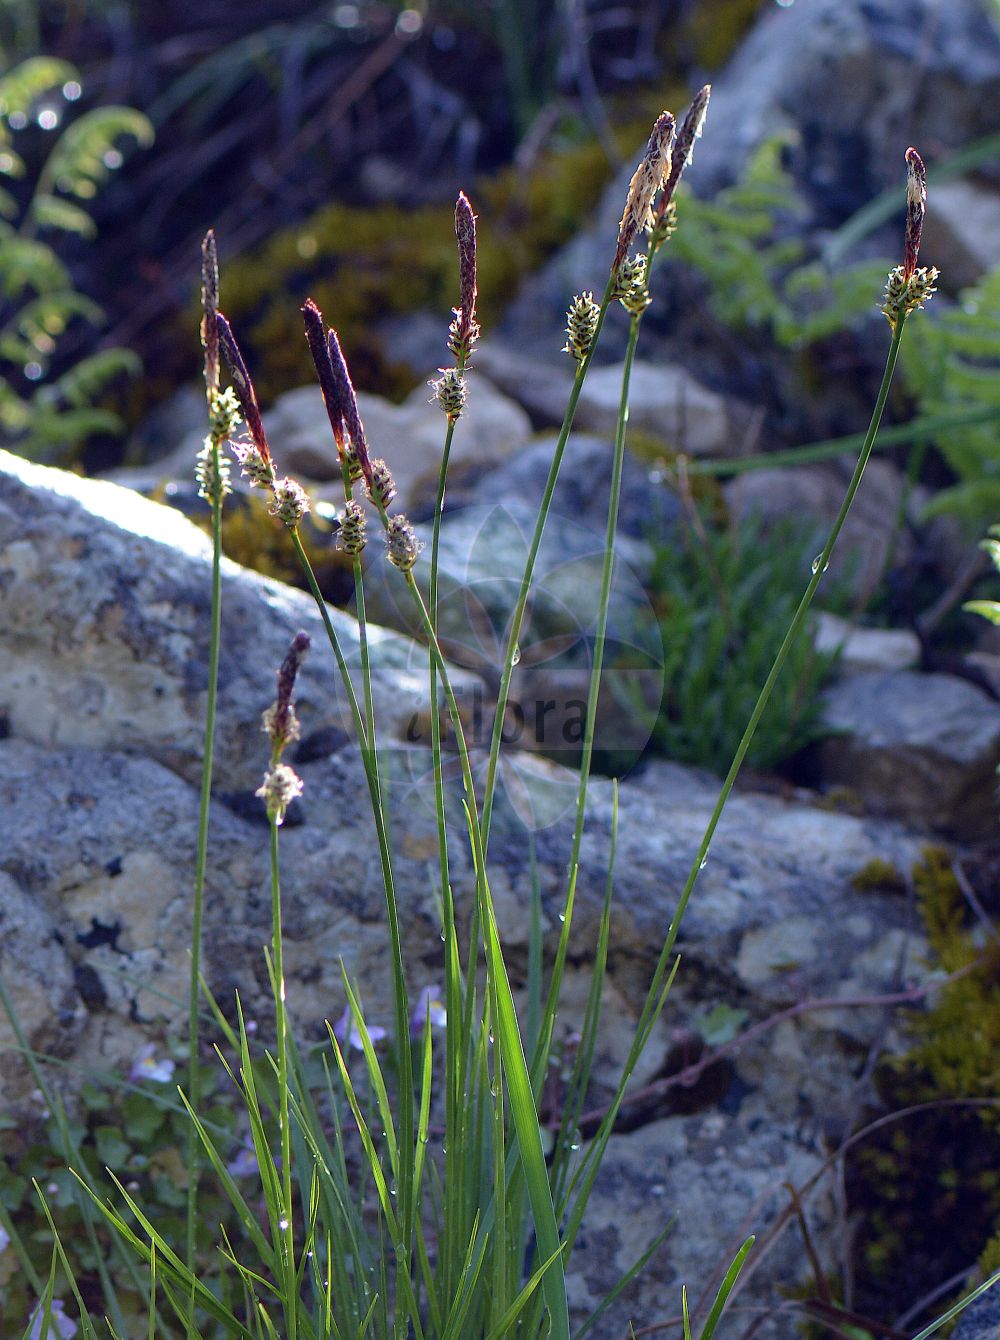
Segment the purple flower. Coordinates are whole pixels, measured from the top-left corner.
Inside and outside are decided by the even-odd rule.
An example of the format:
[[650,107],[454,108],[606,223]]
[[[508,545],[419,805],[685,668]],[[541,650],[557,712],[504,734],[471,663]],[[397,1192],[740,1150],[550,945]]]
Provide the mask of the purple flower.
[[441,988],[436,985],[424,987],[419,993],[410,1015],[410,1035],[415,1038],[423,1032],[428,1016],[432,1028],[440,1028],[445,1026],[447,1022],[446,1009],[442,1000]]
[[[354,1048],[360,1051],[364,1049],[360,1031],[348,1004],[340,1018],[334,1026],[333,1031],[335,1036],[340,1043]],[[387,1029],[377,1025],[366,1025],[369,1037],[373,1044],[387,1037]]]
[[[77,1334],[77,1324],[64,1313],[64,1302],[59,1299],[53,1299],[49,1310],[49,1324],[45,1332],[48,1340],[69,1340]],[[30,1329],[28,1333],[28,1340],[42,1340],[45,1311],[43,1305],[39,1304],[32,1315]]]
[[151,1080],[160,1083],[169,1083],[173,1075],[176,1064],[168,1058],[157,1058],[155,1045],[151,1043],[142,1046],[134,1059],[129,1075],[131,1081]]
[[233,1177],[247,1177],[256,1175],[260,1171],[255,1151],[251,1145],[243,1144],[232,1159],[226,1165],[227,1172]]

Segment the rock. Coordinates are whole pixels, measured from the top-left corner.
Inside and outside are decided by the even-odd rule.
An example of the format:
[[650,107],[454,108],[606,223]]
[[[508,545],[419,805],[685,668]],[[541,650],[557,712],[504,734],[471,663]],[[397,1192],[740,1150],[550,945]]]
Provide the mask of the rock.
[[500,337],[492,337],[482,342],[475,353],[475,365],[498,387],[526,410],[537,428],[561,424],[572,387],[575,365],[565,353],[558,355],[554,350],[548,358],[528,356]]
[[[654,435],[673,450],[697,456],[730,456],[753,446],[747,439],[750,411],[745,407],[740,411],[719,394],[710,390],[681,366],[659,366],[639,360],[634,363],[630,379],[629,427]],[[621,388],[622,369],[618,364],[590,370],[581,393],[575,422],[580,428],[599,433],[613,433],[617,422]]]
[[[421,384],[401,406],[365,392],[358,393],[359,406],[372,457],[384,457],[392,468],[402,506],[407,507],[415,486],[428,477],[437,478],[447,423],[426,385]],[[339,459],[319,386],[309,385],[286,392],[263,415],[265,427],[280,472],[309,484],[339,483],[330,498],[341,504]],[[469,373],[469,398],[453,437],[451,460],[457,469],[471,462],[480,467],[504,458],[528,442],[532,429],[528,415],[485,377]],[[113,481],[151,493],[166,480],[193,477],[194,459],[203,442],[205,428],[199,427],[188,434],[173,453],[155,465],[119,470],[109,476]]]
[[[413,486],[425,476],[437,477],[444,441],[447,420],[432,398],[430,388],[422,383],[399,407],[380,397],[359,392],[359,406],[372,456],[386,459],[394,475],[402,507],[406,509]],[[264,419],[270,440],[284,472],[320,480],[339,478],[336,450],[319,389],[310,385],[280,396]],[[453,437],[451,459],[457,467],[468,461],[485,462],[500,460],[522,446],[531,436],[531,423],[524,411],[483,377],[472,373],[468,377],[469,397]]]
[[951,1335],[951,1340],[995,1340],[1000,1331],[1000,1295],[996,1284],[987,1293],[976,1300],[961,1314]]
[[[0,631],[0,703],[14,735],[43,744],[139,750],[190,780],[200,775],[210,607],[204,570],[211,546],[202,532],[178,513],[114,484],[35,466],[0,451],[0,590],[3,594],[3,627]],[[316,648],[298,700],[304,735],[333,726],[352,729],[351,716],[315,605],[308,596],[228,562],[224,562],[223,643],[220,669],[217,774],[230,790],[256,788],[265,761],[258,716],[274,697],[276,669],[299,628],[311,634]],[[414,677],[404,668],[413,651],[411,643],[375,627],[369,633],[382,668],[375,677],[387,739],[404,736],[412,717],[425,707],[423,659]],[[357,624],[349,615],[329,611],[348,658],[358,656]]]
[[[42,863],[37,852],[22,864],[5,861],[0,874],[0,978],[16,1003],[17,1021],[25,1041],[36,1053],[65,1059],[72,1055],[86,1028],[87,1018],[60,931],[65,919],[52,920],[27,885]],[[17,1037],[5,1010],[0,1005],[0,1091],[3,1105],[8,1111],[34,1092],[36,1082],[18,1052]],[[0,787],[0,810],[8,810],[20,780],[27,798],[34,794],[34,778],[18,779],[5,771]]]
[[[568,439],[552,501],[551,516],[566,519],[591,531],[594,536],[603,539],[606,532],[608,497],[614,444],[605,437],[573,432]],[[618,526],[619,537],[648,542],[668,541],[682,510],[675,493],[657,481],[650,469],[625,449]],[[542,495],[558,440],[555,433],[541,435],[510,459],[482,476],[470,493],[470,501],[483,507],[506,499],[531,507]],[[632,554],[637,567],[643,557],[636,551]]]
[[1000,194],[963,179],[933,185],[933,207],[927,213],[922,245],[924,250],[947,278],[948,289],[952,291],[973,285],[986,273],[1000,266]]
[[[530,604],[519,641],[521,672],[515,680],[507,730],[509,742],[538,751],[569,765],[579,760],[590,672],[593,661],[605,541],[588,526],[557,512],[550,515],[537,560]],[[483,495],[513,500],[447,512],[441,527],[439,571],[439,631],[447,656],[485,681],[488,694],[465,704],[477,743],[488,746],[492,717],[485,709],[499,689],[507,631],[516,604],[536,516],[530,492],[520,493],[510,476],[532,479],[534,467],[552,458],[549,450],[531,451],[532,459],[522,471],[520,458],[501,474],[503,485],[491,478],[481,482]],[[622,535],[617,549],[605,653],[607,671],[595,747],[613,752],[618,769],[632,767],[648,743],[662,693],[663,657],[661,636],[640,575],[650,567],[649,547]],[[420,623],[390,564],[380,555],[366,573],[366,604],[371,617],[416,639]],[[595,465],[607,460],[606,448],[588,454],[584,443],[582,478],[573,479],[568,468],[563,496],[567,503],[578,497],[592,515],[606,497],[606,479],[596,496],[585,493]],[[428,598],[429,568],[423,563],[414,570],[417,583]],[[432,540],[430,526],[416,528],[428,548]],[[653,491],[643,482],[646,498]]]
[[[630,1327],[663,1327],[669,1319],[681,1317],[681,1285],[687,1285],[692,1334],[699,1334],[718,1289],[750,1226],[775,1225],[789,1205],[787,1184],[803,1187],[822,1162],[822,1150],[805,1142],[795,1126],[746,1122],[720,1111],[694,1117],[656,1121],[629,1135],[612,1137],[588,1207],[589,1214],[570,1261],[568,1282],[571,1305],[581,1324],[676,1215],[675,1227],[651,1259],[649,1269],[618,1298],[602,1319],[602,1336],[626,1336]],[[744,1268],[747,1275],[761,1263],[767,1276],[787,1282],[799,1277],[800,1265],[792,1231],[778,1232],[764,1263],[755,1260],[765,1245],[761,1235]],[[828,1240],[836,1218],[829,1186],[810,1198],[808,1214],[811,1229]],[[729,1304],[735,1314],[715,1334],[729,1340],[744,1333],[745,1317],[738,1322],[739,1309],[760,1294],[760,1278],[735,1292]],[[775,1319],[759,1321],[753,1335],[778,1340],[788,1337],[788,1318],[777,1314],[778,1300],[771,1299]],[[690,1202],[684,1191],[698,1185],[699,1199]]]
[[[902,155],[907,145],[934,146],[933,158],[943,158],[994,129],[988,109],[1000,99],[1000,44],[994,24],[978,0],[956,0],[944,10],[933,0],[919,0],[902,11],[894,0],[812,0],[811,4],[768,7],[714,85],[708,126],[697,156],[699,189],[712,190],[731,180],[744,158],[766,137],[790,128],[797,134],[792,168],[831,222],[842,221],[893,181],[902,181]],[[922,98],[899,97],[899,90],[911,88],[915,70],[920,70]]]
[[[903,564],[912,549],[912,540],[897,522],[904,484],[898,470],[887,461],[871,460],[833,554],[825,583],[847,584],[854,599],[863,605],[871,598],[890,563]],[[854,463],[844,460],[828,464],[754,470],[736,476],[724,488],[725,500],[735,518],[755,516],[768,523],[797,517],[808,537],[809,527],[813,527],[810,545],[820,552],[841,505]],[[809,575],[807,570],[802,573],[804,584]]]
[[894,671],[914,668],[920,660],[921,650],[917,635],[910,630],[868,627],[853,624],[826,611],[817,613],[814,645],[820,653],[840,652],[836,668],[842,674],[876,671]]
[[900,672],[855,674],[836,683],[826,694],[823,723],[833,733],[818,745],[821,773],[826,783],[851,787],[873,812],[890,815],[909,824],[967,839],[996,836],[997,821],[995,772],[1000,758],[1000,705],[966,681],[949,675]]

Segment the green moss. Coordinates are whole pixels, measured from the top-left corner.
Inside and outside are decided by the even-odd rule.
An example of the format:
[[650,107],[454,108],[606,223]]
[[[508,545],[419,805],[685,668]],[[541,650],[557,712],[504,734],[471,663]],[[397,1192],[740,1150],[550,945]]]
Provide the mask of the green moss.
[[874,858],[859,869],[851,878],[851,885],[856,891],[863,892],[879,891],[883,892],[906,893],[906,878],[892,863],[879,858]]
[[763,7],[763,0],[716,0],[712,5],[694,5],[685,26],[687,39],[692,45],[696,63],[711,70],[716,69],[728,59],[744,36]]
[[981,943],[947,849],[927,846],[911,873],[933,963],[947,976],[925,1010],[914,1012],[906,1022],[914,1043],[903,1056],[882,1060],[875,1079],[887,1111],[903,1114],[864,1140],[849,1164],[850,1202],[864,1215],[857,1264],[860,1303],[880,1315],[878,1299],[898,1300],[915,1278],[946,1279],[980,1254],[985,1272],[1000,1265],[1000,1109],[992,1105],[1000,1095],[1000,950],[990,938]]
[[[425,308],[441,312],[440,349],[428,349],[428,362],[445,356],[447,323],[459,293],[452,204],[408,208],[392,205],[358,208],[335,203],[319,210],[304,223],[276,234],[264,245],[222,267],[222,308],[233,322],[249,361],[261,400],[267,404],[283,391],[312,380],[314,373],[303,336],[299,304],[310,295],[339,332],[357,386],[402,398],[413,386],[413,377],[387,362],[374,326],[384,318]],[[612,170],[600,145],[590,142],[539,157],[531,172],[512,167],[477,185],[471,196],[480,217],[478,232],[479,316],[486,331],[495,323],[521,280],[576,232],[593,209]]]

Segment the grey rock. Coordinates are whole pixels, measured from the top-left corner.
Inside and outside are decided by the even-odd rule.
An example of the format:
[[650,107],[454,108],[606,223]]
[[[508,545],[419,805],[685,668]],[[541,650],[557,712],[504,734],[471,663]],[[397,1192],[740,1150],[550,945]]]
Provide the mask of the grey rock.
[[933,185],[933,206],[927,213],[922,245],[923,251],[947,277],[948,288],[952,291],[972,285],[985,274],[1000,265],[1000,193],[965,180],[957,180]]
[[[753,443],[747,439],[751,416],[747,406],[741,409],[705,386],[682,367],[668,365],[660,366],[637,359],[630,375],[629,425],[659,438],[673,450],[697,456],[728,456],[751,448]],[[613,432],[617,421],[621,391],[622,368],[618,365],[595,368],[589,373],[580,396],[576,420],[580,428],[598,432]]]
[[[803,1187],[822,1161],[821,1151],[791,1125],[768,1125],[712,1111],[695,1117],[658,1120],[627,1136],[612,1136],[589,1206],[589,1215],[571,1260],[568,1282],[571,1305],[583,1321],[675,1216],[675,1227],[654,1255],[643,1279],[627,1288],[602,1318],[602,1336],[626,1336],[629,1326],[653,1326],[681,1316],[681,1287],[687,1285],[693,1335],[699,1333],[725,1274],[752,1225],[759,1237],[716,1335],[731,1340],[746,1333],[746,1306],[767,1297],[766,1278],[786,1283],[803,1278],[793,1227],[782,1215],[788,1204],[787,1183]],[[828,1240],[835,1218],[829,1186],[808,1202],[807,1219],[819,1238]],[[790,1335],[795,1325],[772,1296],[763,1309],[778,1314],[754,1333],[775,1340]],[[684,1188],[698,1186],[698,1200],[689,1200]],[[765,1262],[754,1259],[766,1246]]]
[[1000,1295],[995,1284],[992,1289],[975,1301],[962,1313],[952,1334],[951,1340],[996,1340],[1000,1335]]
[[[912,551],[912,538],[896,524],[903,492],[903,482],[898,469],[884,460],[871,460],[831,560],[827,581],[848,584],[853,596],[862,604],[869,600],[882,579],[890,562],[903,563]],[[812,542],[817,553],[822,549],[842,502],[854,463],[848,460],[823,465],[757,469],[737,476],[724,487],[726,502],[736,518],[756,516],[765,522],[779,522],[791,517],[798,518],[807,534],[812,526]],[[802,573],[804,582],[810,576],[807,570]]]
[[[596,538],[605,536],[613,444],[607,437],[574,431],[568,439],[552,502],[551,515],[590,530]],[[625,449],[618,526],[618,534],[632,540],[663,542],[668,541],[682,511],[675,493],[663,486],[652,469]],[[552,433],[541,435],[506,462],[485,474],[471,490],[470,501],[483,507],[504,500],[526,507],[542,496],[558,438]]]
[[873,627],[853,624],[826,611],[819,611],[816,618],[814,644],[819,652],[839,652],[837,667],[840,674],[876,671],[889,671],[913,669],[920,661],[921,649],[917,635],[910,630]]
[[995,836],[997,820],[995,771],[1000,760],[1000,705],[966,680],[947,675],[905,672],[856,674],[835,684],[827,693],[822,722],[833,733],[819,744],[820,768],[826,782],[851,787],[874,812],[889,815],[913,825],[968,839]]
[[932,146],[940,158],[994,129],[989,109],[1000,97],[1000,38],[985,8],[975,0],[955,0],[943,6],[935,0],[918,0],[902,8],[893,0],[812,0],[810,4],[768,8],[714,85],[708,127],[697,158],[699,189],[731,181],[739,163],[767,136],[791,127],[799,141],[792,165],[819,201],[827,203],[833,218],[845,218],[902,174],[902,156],[907,145]]
[[[189,779],[200,776],[210,605],[204,567],[211,549],[205,535],[183,516],[119,486],[37,466],[0,451],[0,704],[15,735],[44,744],[139,750]],[[316,607],[308,596],[226,561],[224,565],[223,630],[216,753],[218,783],[229,791],[256,787],[264,759],[259,719],[274,695],[275,674],[293,635],[302,628],[316,644],[298,700],[304,735],[335,726],[353,731],[352,718]],[[424,663],[408,671],[414,649],[409,642],[373,626],[370,635],[381,665],[374,690],[381,700],[386,738],[403,737],[413,714],[425,708]],[[357,622],[333,609],[329,613],[349,659],[358,656]]]

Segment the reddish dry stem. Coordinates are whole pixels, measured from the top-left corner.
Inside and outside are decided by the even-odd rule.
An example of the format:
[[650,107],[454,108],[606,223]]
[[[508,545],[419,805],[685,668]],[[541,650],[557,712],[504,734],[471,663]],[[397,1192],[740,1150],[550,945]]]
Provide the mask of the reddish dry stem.
[[241,352],[226,317],[220,311],[216,318],[217,329],[222,350],[227,360],[249,434],[265,464],[271,464],[272,460],[261,417],[254,387]]

